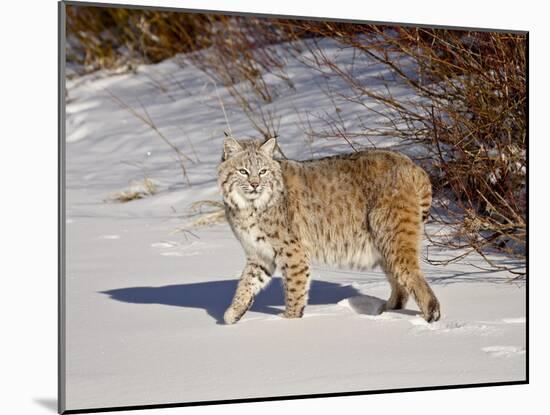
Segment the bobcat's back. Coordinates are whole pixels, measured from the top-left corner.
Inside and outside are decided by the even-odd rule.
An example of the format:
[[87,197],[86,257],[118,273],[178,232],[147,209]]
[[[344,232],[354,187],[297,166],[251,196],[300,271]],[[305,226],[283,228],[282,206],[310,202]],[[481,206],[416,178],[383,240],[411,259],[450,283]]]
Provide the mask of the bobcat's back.
[[364,151],[352,154],[302,162],[290,161],[281,161],[282,172],[287,193],[289,224],[294,234],[299,235],[305,247],[313,258],[329,264],[362,269],[376,265],[384,256],[378,240],[397,231],[408,232],[418,245],[419,229],[410,229],[418,226],[421,218],[428,213],[431,203],[431,187],[427,174],[407,157],[398,153],[386,151]]

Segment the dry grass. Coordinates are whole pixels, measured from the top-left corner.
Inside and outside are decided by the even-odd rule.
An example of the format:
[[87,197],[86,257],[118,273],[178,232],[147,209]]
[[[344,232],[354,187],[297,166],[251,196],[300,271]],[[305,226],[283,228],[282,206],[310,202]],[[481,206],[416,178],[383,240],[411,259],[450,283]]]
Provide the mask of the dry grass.
[[106,201],[111,202],[126,203],[134,200],[141,199],[151,196],[157,193],[158,189],[156,184],[149,178],[145,178],[141,181],[133,182],[128,190],[113,193],[107,197]]
[[188,213],[188,217],[195,218],[189,223],[189,227],[194,228],[198,227],[211,226],[217,224],[226,222],[225,214],[225,210],[223,202],[211,200],[201,200],[193,203],[190,207]]
[[84,71],[125,67],[129,69],[140,63],[152,63],[161,61],[178,53],[185,53],[200,49],[209,43],[208,34],[216,20],[216,16],[198,13],[194,14],[162,11],[76,5],[67,5],[67,35],[68,43],[67,58],[70,62],[82,65]]

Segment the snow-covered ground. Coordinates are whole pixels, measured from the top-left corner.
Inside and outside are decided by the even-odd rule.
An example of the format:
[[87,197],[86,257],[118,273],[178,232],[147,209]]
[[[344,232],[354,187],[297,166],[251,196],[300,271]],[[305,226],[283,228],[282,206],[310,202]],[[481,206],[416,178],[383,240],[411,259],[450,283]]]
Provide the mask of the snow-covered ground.
[[[441,268],[425,263],[423,268],[442,305],[442,320],[429,325],[422,320],[412,300],[405,311],[377,314],[380,306],[389,294],[389,287],[380,269],[365,273],[315,267],[310,302],[303,319],[288,321],[277,316],[284,306],[279,273],[238,325],[221,325],[222,314],[232,297],[245,258],[227,224],[178,233],[186,224],[185,211],[192,202],[207,199],[220,200],[215,180],[226,123],[217,95],[223,100],[234,136],[255,136],[247,118],[232,104],[227,90],[212,83],[199,71],[175,58],[159,64],[139,67],[136,73],[117,75],[95,74],[67,81],[66,214],[66,387],[67,409],[212,400],[525,380],[526,372],[526,290],[523,282],[510,282],[510,274],[480,270],[486,264],[476,256]],[[319,87],[328,81],[321,75],[292,60],[286,67],[295,89],[274,77],[267,79],[279,88],[277,98],[266,107],[282,117],[278,140],[287,157],[301,159],[349,151],[349,146],[340,140],[306,140],[302,125],[308,111],[314,127],[323,127],[315,115],[334,108]],[[157,182],[158,194],[126,203],[106,203],[113,193],[125,190],[145,176]],[[150,117],[162,133],[188,157],[184,161],[191,186],[185,183],[174,151],[147,125],[131,111]],[[362,108],[342,101],[338,108],[351,127]],[[345,61],[351,51],[340,51],[327,41],[325,52]],[[364,73],[376,84],[381,68],[367,65]],[[439,250],[429,256],[442,260],[450,254]],[[332,88],[343,88],[335,79],[329,79]]]

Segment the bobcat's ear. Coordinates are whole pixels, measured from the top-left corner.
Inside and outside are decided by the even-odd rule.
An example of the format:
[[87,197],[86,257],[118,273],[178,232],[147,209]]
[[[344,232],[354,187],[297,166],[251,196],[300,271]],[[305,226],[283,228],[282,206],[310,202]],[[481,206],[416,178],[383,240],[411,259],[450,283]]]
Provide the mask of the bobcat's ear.
[[273,157],[273,154],[277,143],[275,138],[271,138],[268,140],[260,146],[259,151],[270,157]]
[[223,160],[226,160],[231,157],[235,154],[243,150],[242,146],[240,145],[238,141],[231,137],[226,137],[224,141],[223,158]]

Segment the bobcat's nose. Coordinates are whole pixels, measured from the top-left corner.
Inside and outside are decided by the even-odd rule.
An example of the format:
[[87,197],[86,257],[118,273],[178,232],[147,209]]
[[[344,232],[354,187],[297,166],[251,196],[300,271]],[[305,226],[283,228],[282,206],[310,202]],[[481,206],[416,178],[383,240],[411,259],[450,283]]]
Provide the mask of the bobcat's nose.
[[255,191],[259,185],[259,182],[249,182],[250,185]]

